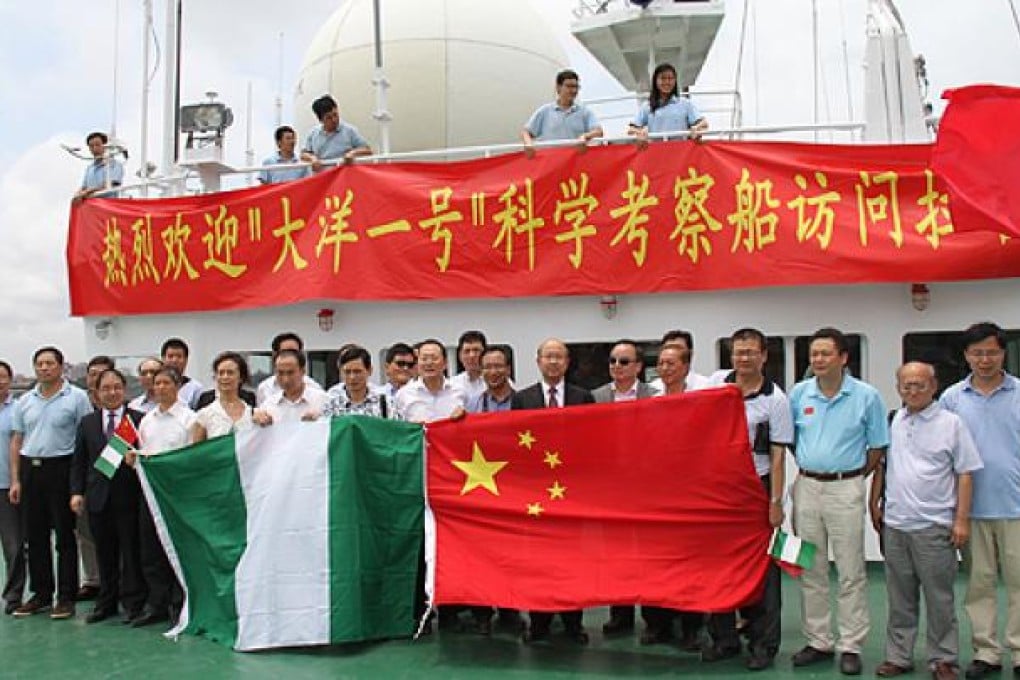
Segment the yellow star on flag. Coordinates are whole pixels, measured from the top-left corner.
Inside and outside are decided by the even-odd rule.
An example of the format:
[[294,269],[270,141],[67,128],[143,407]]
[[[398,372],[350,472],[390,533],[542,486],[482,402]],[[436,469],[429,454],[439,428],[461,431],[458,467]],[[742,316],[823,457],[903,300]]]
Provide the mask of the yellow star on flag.
[[565,487],[560,485],[558,481],[554,481],[553,486],[546,489],[549,492],[550,500],[561,500],[565,498],[565,491],[568,489]]
[[527,515],[532,516],[539,517],[544,510],[540,502],[527,504]]
[[467,476],[460,495],[464,495],[476,488],[481,487],[489,491],[494,495],[500,495],[496,483],[495,476],[501,469],[507,465],[508,461],[489,461],[485,459],[484,455],[477,442],[474,442],[471,461],[452,461],[452,464]]
[[545,454],[544,463],[548,465],[551,469],[555,469],[555,468],[563,463],[560,461],[558,452],[554,452],[546,451]]
[[519,441],[519,445],[527,448],[531,451],[532,446],[537,440],[532,434],[530,430],[524,432],[518,433]]

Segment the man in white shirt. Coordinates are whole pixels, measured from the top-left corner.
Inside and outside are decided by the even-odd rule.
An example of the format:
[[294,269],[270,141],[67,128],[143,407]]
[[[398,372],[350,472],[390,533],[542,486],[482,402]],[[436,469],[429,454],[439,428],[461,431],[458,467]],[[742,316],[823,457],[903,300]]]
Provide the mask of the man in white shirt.
[[426,423],[445,418],[457,419],[466,412],[467,398],[463,390],[452,384],[451,380],[445,377],[446,361],[445,347],[439,340],[429,339],[419,344],[418,355],[419,377],[411,381],[398,392],[395,405],[398,413],[402,419],[411,422]]
[[387,401],[391,403],[395,402],[397,392],[414,377],[417,362],[414,349],[406,343],[398,342],[388,348],[385,356],[384,369],[387,380],[377,390],[386,397]]
[[[283,332],[274,337],[271,344],[272,353],[274,360],[274,374],[267,377],[258,385],[256,392],[256,402],[260,407],[273,396],[278,396],[282,388],[278,381],[275,371],[275,357],[283,350],[292,350],[303,354],[304,346],[302,338],[293,332]],[[305,372],[302,379],[304,383],[323,392],[322,387]]]
[[[177,370],[165,365],[154,377],[154,392],[158,405],[144,417],[139,426],[140,451],[148,456],[183,447],[191,443],[191,429],[196,420],[196,414],[178,398],[181,376]],[[132,627],[141,627],[175,618],[182,598],[180,589],[158,537],[152,516],[146,503],[141,503],[139,520],[142,569],[148,592],[145,605],[141,614],[131,620]],[[129,452],[125,460],[133,463],[133,454]]]
[[[669,347],[675,347],[688,353],[689,363],[693,361],[693,337],[690,332],[681,330],[670,330],[663,335],[660,344],[660,350]],[[689,369],[685,382],[685,391],[701,389],[710,385],[710,378]],[[663,385],[661,380],[657,378],[649,383],[650,387],[659,392],[663,392]]]
[[451,383],[463,390],[469,402],[486,391],[486,384],[482,376],[481,363],[481,357],[487,346],[486,336],[479,330],[470,330],[462,333],[458,341],[457,354],[460,362],[464,370],[453,377]]
[[291,349],[283,349],[276,352],[274,360],[274,378],[281,391],[272,393],[253,414],[255,424],[264,425],[283,422],[310,421],[318,418],[326,400],[326,394],[319,387],[305,383],[306,358],[302,352]]
[[[879,465],[873,478],[870,501],[873,525],[883,534],[888,610],[885,661],[875,669],[878,677],[893,677],[913,671],[914,643],[919,628],[920,594],[924,595],[928,662],[934,679],[953,680],[959,676],[959,636],[954,597],[954,583],[958,569],[957,550],[965,547],[970,534],[970,514],[973,485],[971,473],[984,467],[979,452],[962,418],[934,401],[937,383],[933,366],[911,361],[897,371],[897,387],[904,405],[895,415],[890,430],[890,444],[884,469]],[[885,508],[879,501],[885,488]]]

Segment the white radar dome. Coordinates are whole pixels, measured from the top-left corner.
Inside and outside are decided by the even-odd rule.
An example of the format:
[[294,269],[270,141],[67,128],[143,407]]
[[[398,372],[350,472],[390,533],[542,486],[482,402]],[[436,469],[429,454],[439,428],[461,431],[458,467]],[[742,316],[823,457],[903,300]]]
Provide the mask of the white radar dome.
[[[555,74],[568,61],[553,29],[529,0],[381,0],[383,51],[383,69],[390,86],[387,93],[390,127],[391,152],[517,142],[522,125],[537,106],[554,98]],[[372,0],[345,0],[321,28],[307,51],[299,75],[295,98],[295,118],[301,139],[316,122],[310,103],[323,94],[331,94],[338,103],[342,119],[356,126],[377,152],[381,151],[379,123],[372,116],[376,109],[374,33]]]

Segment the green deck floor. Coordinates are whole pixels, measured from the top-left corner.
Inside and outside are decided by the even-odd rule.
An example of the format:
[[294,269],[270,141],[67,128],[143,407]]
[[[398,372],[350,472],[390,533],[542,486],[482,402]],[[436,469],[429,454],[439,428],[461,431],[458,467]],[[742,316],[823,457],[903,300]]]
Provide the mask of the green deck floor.
[[[834,666],[793,670],[788,657],[804,643],[799,633],[799,596],[796,583],[784,575],[783,645],[775,668],[755,675],[744,670],[742,658],[709,665],[700,663],[697,656],[669,646],[641,647],[635,637],[603,640],[601,626],[608,616],[608,609],[587,610],[584,621],[592,637],[590,646],[582,648],[562,639],[528,648],[506,633],[487,638],[455,634],[435,635],[416,642],[405,641],[241,654],[199,638],[183,636],[175,642],[162,637],[158,628],[129,629],[115,619],[89,626],[83,620],[91,604],[80,606],[77,618],[69,621],[52,621],[42,616],[21,620],[0,616],[0,678],[126,678],[131,680],[249,678],[428,678],[472,679],[476,678],[667,677],[680,674],[692,677],[759,679],[841,677]],[[874,668],[882,659],[886,613],[884,583],[880,565],[872,565],[869,576],[869,594],[872,628],[864,654],[864,677],[873,677]],[[960,611],[964,662],[969,661],[969,628]],[[916,651],[917,677],[924,677],[923,629],[921,647]],[[962,582],[957,584],[958,602],[962,602]],[[1002,677],[1013,677],[1007,669]]]

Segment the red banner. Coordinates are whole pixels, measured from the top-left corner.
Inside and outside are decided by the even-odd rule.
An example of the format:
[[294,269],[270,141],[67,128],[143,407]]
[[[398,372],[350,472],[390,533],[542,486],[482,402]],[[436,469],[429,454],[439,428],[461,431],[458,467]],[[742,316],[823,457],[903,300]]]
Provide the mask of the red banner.
[[289,183],[239,191],[162,200],[90,199],[72,208],[67,251],[72,311],[75,315],[158,313],[251,308],[319,299],[391,300],[653,292],[801,284],[935,281],[1020,276],[1020,241],[992,233],[954,233],[946,192],[929,168],[932,146],[832,146],[785,143],[656,143],[642,151],[631,145],[541,151],[531,160],[520,154],[452,163],[357,164]]
[[439,604],[475,604],[539,610],[562,610],[614,604],[650,604],[691,611],[730,611],[758,599],[766,570],[769,535],[767,496],[753,467],[741,394],[731,387],[634,402],[468,416],[464,421],[437,422],[426,427],[428,503],[435,521],[434,603]]

